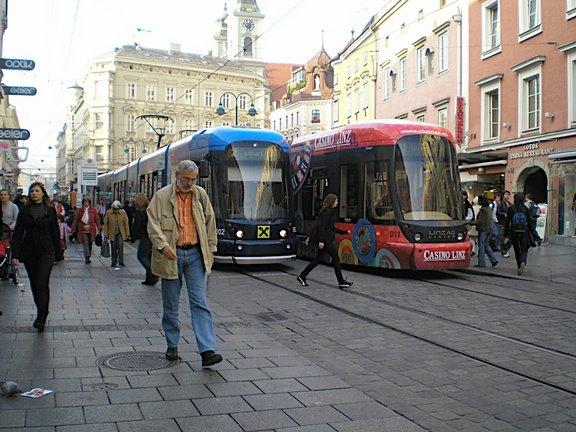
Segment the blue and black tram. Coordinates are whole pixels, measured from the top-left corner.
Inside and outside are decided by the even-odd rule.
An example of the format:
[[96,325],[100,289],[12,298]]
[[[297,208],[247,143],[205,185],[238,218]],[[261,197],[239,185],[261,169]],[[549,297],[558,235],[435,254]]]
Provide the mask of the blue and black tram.
[[132,199],[137,193],[143,193],[150,197],[158,190],[172,181],[178,162],[189,158],[199,165],[199,185],[205,188],[212,202],[217,220],[218,250],[215,254],[215,261],[220,263],[257,264],[279,263],[295,258],[297,241],[293,227],[293,215],[290,185],[289,145],[281,134],[270,130],[230,127],[225,126],[201,130],[193,135],[173,143],[116,170],[98,176],[97,198],[104,197],[107,202],[116,199],[122,202]]

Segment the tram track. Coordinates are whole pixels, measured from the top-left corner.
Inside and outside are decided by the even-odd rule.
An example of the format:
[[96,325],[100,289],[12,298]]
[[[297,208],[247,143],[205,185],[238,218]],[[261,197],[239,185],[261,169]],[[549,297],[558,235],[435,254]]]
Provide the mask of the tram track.
[[[568,358],[572,360],[576,361],[576,355],[519,339],[514,337],[480,328],[480,327],[465,323],[408,306],[403,305],[368,294],[360,292],[354,289],[346,288],[345,292],[392,307],[424,316],[452,324],[455,324],[486,335],[496,337],[503,340],[516,343],[536,349]],[[309,280],[332,289],[339,290],[339,289],[325,282],[310,278]],[[295,277],[298,275],[282,270],[279,271]],[[420,281],[427,282],[426,280],[416,279]]]
[[[558,384],[513,369],[481,357],[450,346],[446,344],[420,335],[385,322],[381,320],[370,317],[333,303],[329,301],[318,298],[313,295],[299,290],[248,272],[243,270],[237,270],[240,274],[253,279],[276,287],[293,294],[355,318],[393,331],[443,349],[481,363],[520,377],[563,392],[576,397],[576,391]],[[576,360],[576,356],[571,354],[543,347],[539,347],[526,342],[517,341],[504,337],[511,342],[520,343],[542,351]],[[340,290],[326,283],[318,282],[320,284],[338,291]],[[355,292],[347,289],[343,292],[354,295],[359,295]],[[279,270],[281,272],[293,276],[293,274],[287,271]],[[383,300],[376,298],[366,298],[372,301]],[[399,305],[391,304],[389,306],[398,308]],[[463,325],[462,323],[454,322],[453,324]],[[405,308],[412,309],[407,307],[402,307],[401,309]],[[308,279],[315,282],[313,279]]]

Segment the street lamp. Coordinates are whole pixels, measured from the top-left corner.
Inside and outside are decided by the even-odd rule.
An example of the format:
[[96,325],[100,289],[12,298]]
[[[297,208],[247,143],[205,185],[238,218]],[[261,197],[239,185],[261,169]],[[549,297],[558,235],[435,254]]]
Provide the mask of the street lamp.
[[[144,115],[141,115],[136,118],[136,120],[140,119],[144,119],[152,129],[157,136],[158,136],[157,149],[161,147],[161,141],[166,132],[166,128],[168,121],[173,123],[174,121],[173,119],[165,115],[155,114],[148,114]],[[151,121],[155,119],[156,120],[155,124]]]
[[235,125],[238,126],[238,115],[239,117],[238,108],[239,108],[238,104],[238,100],[240,96],[245,95],[249,97],[251,101],[251,105],[247,113],[249,116],[253,117],[257,115],[257,111],[254,106],[254,100],[252,96],[245,92],[240,93],[237,95],[231,92],[224,92],[221,96],[219,105],[215,112],[216,114],[220,116],[226,113],[226,112],[223,106],[222,100],[225,95],[230,95],[234,98],[235,104]]

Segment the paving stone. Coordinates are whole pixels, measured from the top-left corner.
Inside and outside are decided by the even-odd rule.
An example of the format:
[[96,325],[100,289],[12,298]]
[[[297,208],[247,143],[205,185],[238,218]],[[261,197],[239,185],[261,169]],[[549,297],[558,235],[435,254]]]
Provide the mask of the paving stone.
[[11,428],[22,427],[25,425],[26,413],[24,410],[12,410],[2,409],[0,412],[0,427],[5,428]]
[[253,394],[260,394],[261,392],[253,383],[249,382],[232,382],[228,383],[225,382],[221,383],[210,383],[205,385],[210,389],[210,391],[217,396],[231,396]]
[[95,385],[112,384],[115,390],[122,389],[131,389],[130,385],[128,382],[127,377],[120,376],[116,377],[109,377],[101,378],[103,377],[93,378],[82,378],[81,380],[82,390],[86,391],[93,390]]
[[288,428],[284,428],[276,429],[276,432],[335,432],[335,429],[328,425],[313,425],[311,426],[304,426]]
[[246,359],[242,358],[240,359],[230,359],[230,363],[239,369],[255,368],[272,367],[277,366],[269,360],[265,358],[258,358]]
[[109,390],[108,393],[110,400],[112,404],[133,403],[153,401],[160,401],[163,399],[158,391],[160,389],[152,388],[139,388],[137,389],[131,389]]
[[360,420],[393,417],[397,415],[395,412],[379,403],[374,401],[368,401],[366,402],[362,402],[347,404],[342,404],[334,405],[335,408],[353,420]]
[[143,421],[123,422],[117,423],[119,432],[180,432],[178,425],[174,419],[167,419],[163,420],[147,420]]
[[279,357],[273,357],[269,359],[272,362],[278,366],[304,366],[313,365],[312,361],[304,357],[298,356],[283,356]]
[[190,385],[171,386],[165,387],[160,387],[157,389],[165,400],[191,399],[200,398],[206,398],[213,397],[212,393],[205,385],[197,384],[192,384]]
[[373,401],[370,397],[356,389],[350,388],[352,389],[321,390],[317,391],[301,392],[294,393],[292,394],[306,406],[325,405],[330,405],[342,403],[347,403],[367,401]]
[[261,370],[272,378],[287,378],[310,377],[314,377],[326,375],[331,375],[331,373],[317,366],[291,366],[287,367],[264,368]]
[[128,380],[132,388],[158,387],[165,386],[173,386],[179,384],[172,375],[168,374],[163,374],[161,375],[149,375],[129,376]]
[[116,422],[138,420],[144,419],[137,404],[118,404],[120,405],[98,406],[94,406],[84,407],[84,412],[86,420],[86,423],[97,423]]
[[199,415],[198,411],[194,406],[190,400],[174,400],[173,401],[151,402],[145,402],[139,404],[141,410],[145,419],[166,419],[180,417],[189,417]]
[[240,381],[246,381],[266,379],[270,377],[259,369],[240,369],[238,370],[229,370],[219,371],[219,373],[227,382]]
[[287,393],[274,393],[276,394],[253,395],[246,395],[242,397],[257,411],[275,409],[281,409],[298,407],[302,407],[301,403],[291,395]]
[[219,373],[213,370],[204,369],[198,372],[180,373],[175,373],[174,376],[177,380],[179,384],[200,384],[217,383],[226,382]]
[[118,432],[118,429],[115,423],[100,423],[98,424],[81,425],[65,426],[58,426],[56,429],[57,432]]
[[229,397],[221,397],[201,399],[196,399],[192,401],[202,416],[207,415],[226,414],[240,412],[253,411],[253,409],[241,396],[231,396]]
[[243,432],[243,429],[230,417],[226,415],[219,415],[217,416],[208,416],[185,418],[181,418],[175,419],[183,432]]
[[298,382],[299,381],[311,390],[339,389],[344,388],[348,388],[351,386],[338,377],[334,376],[315,376],[313,377],[302,377],[298,378]]
[[102,405],[107,405],[110,403],[105,391],[88,391],[86,392],[77,392],[55,393],[56,402],[56,406],[60,407],[73,406]]
[[276,379],[260,380],[254,381],[254,384],[258,386],[264,393],[277,393],[292,392],[305,391],[309,390],[295,379],[291,378],[285,379]]
[[380,419],[362,420],[343,423],[334,423],[330,425],[338,431],[341,432],[380,432],[384,431],[403,432],[426,432],[426,430],[404,418],[396,417],[397,418]]
[[320,406],[318,407],[312,407],[300,408],[286,409],[283,411],[287,414],[300,425],[317,425],[325,423],[340,422],[345,422],[351,420],[331,406]]
[[84,424],[84,416],[81,407],[71,407],[69,408],[53,408],[29,410],[27,411],[26,420],[26,426],[52,426],[63,425]]
[[275,429],[285,427],[299,426],[282,411],[272,410],[270,411],[244,413],[230,414],[242,428],[245,431],[259,431],[269,429]]
[[82,368],[62,368],[54,369],[55,378],[78,378],[99,377],[101,376],[100,371],[98,367],[84,367]]

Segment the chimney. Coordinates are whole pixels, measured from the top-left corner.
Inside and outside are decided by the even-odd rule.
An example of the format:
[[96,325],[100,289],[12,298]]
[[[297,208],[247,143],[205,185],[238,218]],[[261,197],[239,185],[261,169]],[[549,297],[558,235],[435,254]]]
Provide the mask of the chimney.
[[181,45],[178,43],[170,43],[170,52],[171,54],[175,54],[180,53],[181,49]]

